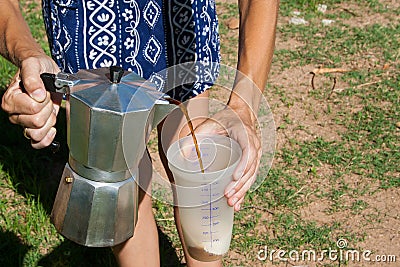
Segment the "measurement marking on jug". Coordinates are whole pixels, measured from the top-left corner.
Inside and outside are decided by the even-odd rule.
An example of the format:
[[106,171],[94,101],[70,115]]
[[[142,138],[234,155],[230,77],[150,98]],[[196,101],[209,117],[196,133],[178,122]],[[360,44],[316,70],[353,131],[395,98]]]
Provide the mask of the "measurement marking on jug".
[[[218,209],[219,211],[219,207],[212,207],[211,210],[217,211]],[[207,211],[211,209],[209,208],[202,208],[201,210]]]
[[[214,215],[208,216],[210,215],[208,215],[202,216],[202,219],[205,220],[209,220],[211,217],[211,219],[216,218],[220,217],[218,216],[220,215]],[[210,211],[210,209],[206,209],[204,210]]]
[[212,232],[213,234],[212,229],[212,203],[211,199],[212,193],[211,195],[212,191],[211,193],[212,187],[212,183],[210,183],[209,186],[210,186],[210,190],[209,190],[210,192],[209,197],[210,195],[209,199],[210,211],[209,210],[210,215],[209,224],[210,222],[209,230],[210,228],[210,232],[211,248],[212,246],[212,239],[213,241],[212,236]]

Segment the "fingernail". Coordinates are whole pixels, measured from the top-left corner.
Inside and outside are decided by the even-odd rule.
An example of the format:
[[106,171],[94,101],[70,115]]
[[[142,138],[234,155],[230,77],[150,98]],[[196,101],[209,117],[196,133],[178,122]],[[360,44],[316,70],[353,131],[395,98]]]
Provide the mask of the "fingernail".
[[234,181],[238,181],[243,175],[244,170],[242,169],[239,170],[234,172],[236,173],[233,174],[233,179]]
[[231,202],[233,206],[234,205],[237,203],[238,199],[236,196],[235,198],[233,198]]
[[236,206],[236,210],[239,211],[241,208],[241,204],[239,204]]
[[57,132],[57,130],[53,127],[49,130],[48,135],[49,137],[54,138]]
[[38,102],[43,102],[46,98],[46,91],[42,89],[37,89],[31,93],[31,97]]
[[236,191],[233,189],[229,191],[226,195],[227,199],[228,198],[232,197],[235,193]]
[[226,187],[224,191],[225,192],[225,196],[228,198],[230,198],[235,193],[235,189],[234,188],[236,184],[235,182],[230,182],[232,183],[229,183]]

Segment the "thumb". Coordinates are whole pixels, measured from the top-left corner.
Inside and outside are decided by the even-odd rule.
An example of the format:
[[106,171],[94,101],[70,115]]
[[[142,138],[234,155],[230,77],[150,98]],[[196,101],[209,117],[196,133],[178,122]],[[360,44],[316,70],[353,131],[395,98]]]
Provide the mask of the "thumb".
[[28,95],[33,99],[38,102],[44,102],[47,96],[47,93],[45,87],[41,78],[40,77],[40,65],[33,62],[28,66],[23,66],[26,64],[22,64],[21,71],[20,70],[21,81],[24,88]]

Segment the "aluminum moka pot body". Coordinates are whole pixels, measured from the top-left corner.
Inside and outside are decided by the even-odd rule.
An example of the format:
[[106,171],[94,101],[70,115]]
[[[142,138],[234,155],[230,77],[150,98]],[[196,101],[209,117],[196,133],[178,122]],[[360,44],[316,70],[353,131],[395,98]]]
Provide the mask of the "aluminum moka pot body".
[[79,244],[94,247],[113,246],[123,242],[132,237],[137,220],[138,202],[138,165],[144,153],[151,129],[175,107],[167,101],[163,100],[164,94],[156,90],[155,86],[133,73],[125,72],[121,68],[114,67],[92,70],[84,70],[72,75],[56,75],[55,84],[66,90],[69,95],[66,106],[67,116],[67,130],[69,151],[69,160],[65,167],[54,203],[51,216],[52,221],[58,231],[67,238]]

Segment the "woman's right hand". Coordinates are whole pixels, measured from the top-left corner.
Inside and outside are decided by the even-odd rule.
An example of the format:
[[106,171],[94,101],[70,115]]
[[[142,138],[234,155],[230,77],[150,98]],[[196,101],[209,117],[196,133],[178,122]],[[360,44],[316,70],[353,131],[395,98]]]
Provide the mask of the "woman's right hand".
[[[45,87],[39,75],[44,72],[51,73],[58,73],[60,70],[54,61],[49,57],[44,54],[39,56],[29,57],[21,62],[21,66],[11,82],[3,97],[1,106],[9,115],[9,119],[12,123],[21,125],[24,129],[24,135],[31,140],[32,147],[38,149],[43,148],[50,145],[56,134],[56,130],[54,127],[62,98],[61,94],[56,94],[52,95],[46,91]],[[20,85],[21,80],[24,85],[22,89]]]

